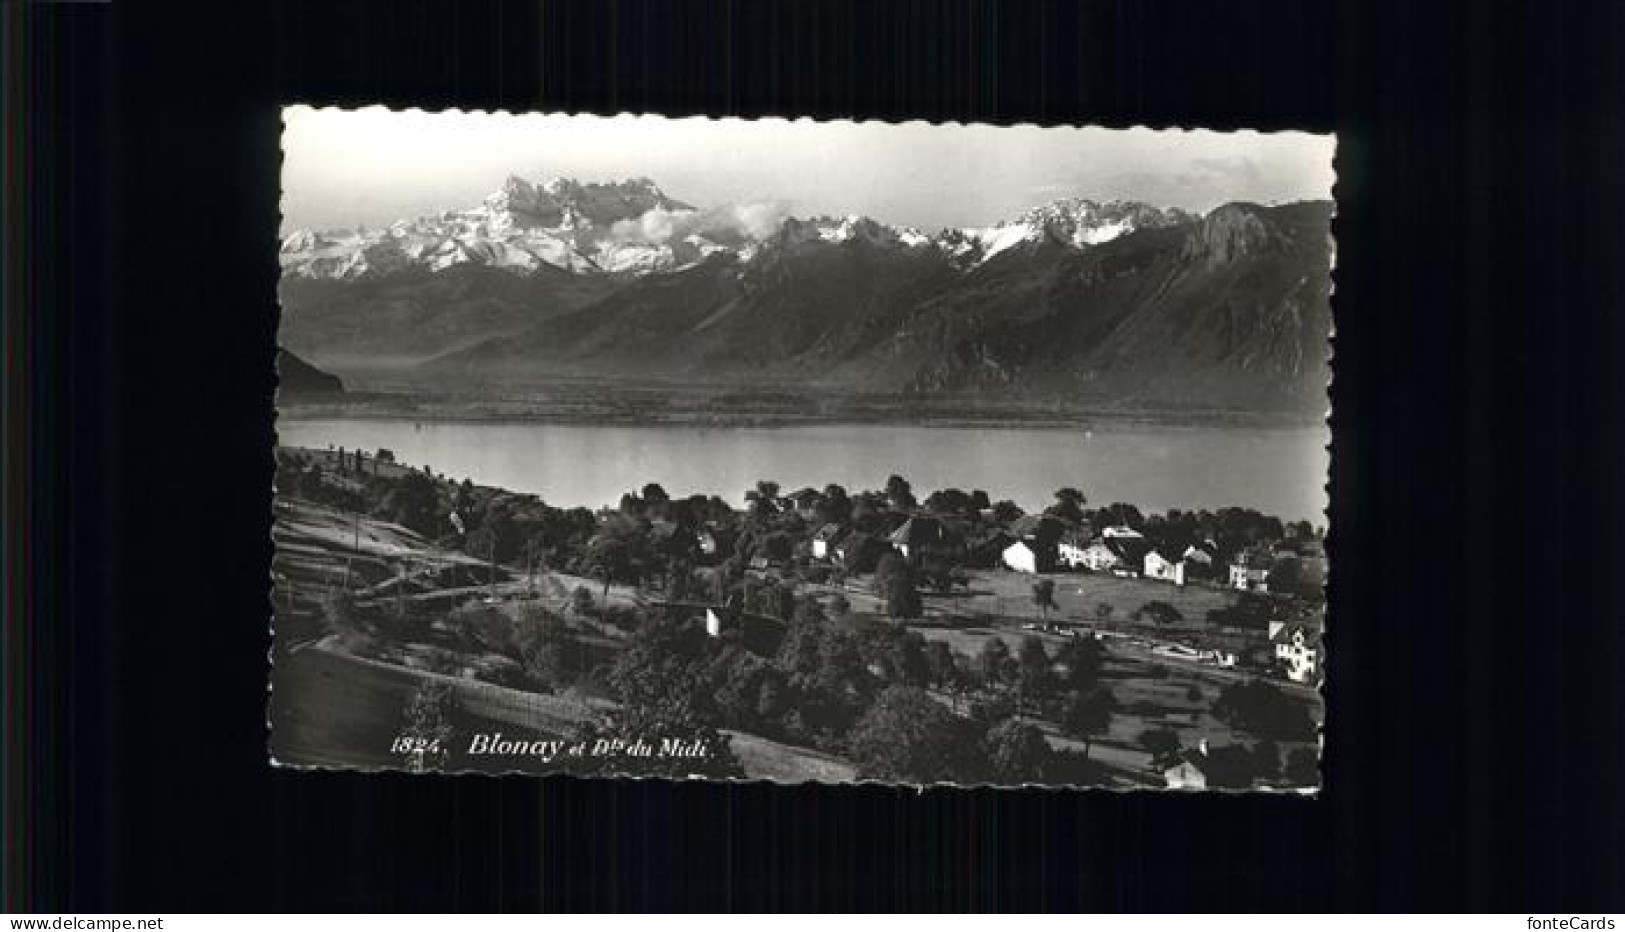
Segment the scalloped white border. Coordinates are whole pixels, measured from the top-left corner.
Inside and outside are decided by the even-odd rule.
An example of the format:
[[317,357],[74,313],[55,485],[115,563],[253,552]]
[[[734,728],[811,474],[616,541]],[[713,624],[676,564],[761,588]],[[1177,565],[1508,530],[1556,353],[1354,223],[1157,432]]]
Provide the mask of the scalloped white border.
[[[604,113],[588,110],[427,109],[416,107],[398,108],[380,104],[358,107],[296,103],[280,108],[281,139],[285,139],[288,113],[301,110],[352,113],[384,112],[432,115],[452,114],[518,118],[534,117],[651,118],[672,121],[727,123],[806,124],[838,123],[856,125],[1025,128],[1056,131],[1089,129],[1183,133],[1326,136],[1332,140],[1333,209],[1329,225],[1332,252],[1329,331],[1326,336],[1326,410],[1322,421],[1328,433],[1328,468],[1322,488],[1326,495],[1325,519],[1328,568],[1325,589],[1330,592],[1336,571],[1333,479],[1337,450],[1333,403],[1336,378],[1338,211],[1343,184],[1337,169],[1342,153],[1341,139],[1335,134],[1293,129],[1263,130],[1247,127],[1219,130],[1187,125],[1059,123],[938,120],[821,119],[812,117],[676,115],[622,111]],[[1244,796],[1318,799],[1327,789],[1325,736],[1332,716],[1325,685],[1332,680],[1330,640],[1335,606],[1328,598],[1321,648],[1322,677],[1316,691],[1321,700],[1318,762],[1321,779],[1319,786],[1276,790],[1210,788],[1197,791],[1087,784],[960,784],[945,780],[926,784],[891,783],[873,779],[838,782],[812,780],[790,781],[767,778],[677,778],[623,774],[595,777],[521,770],[446,770],[415,774],[405,768],[294,763],[277,759],[272,742],[276,635],[273,567],[267,564],[267,663],[265,737],[268,764],[277,769],[304,772],[400,773],[415,777],[474,776],[501,778],[614,780],[618,781],[832,787],[861,786],[923,796],[928,791],[957,790],[1028,790],[1166,794],[1176,797]],[[276,256],[286,197],[279,168],[278,230],[273,231],[268,256]],[[273,454],[280,437],[275,431],[277,393],[272,392]],[[267,504],[273,529],[275,493],[274,477]],[[287,152],[279,147],[279,166],[285,166]],[[278,299],[278,333],[282,306]]]

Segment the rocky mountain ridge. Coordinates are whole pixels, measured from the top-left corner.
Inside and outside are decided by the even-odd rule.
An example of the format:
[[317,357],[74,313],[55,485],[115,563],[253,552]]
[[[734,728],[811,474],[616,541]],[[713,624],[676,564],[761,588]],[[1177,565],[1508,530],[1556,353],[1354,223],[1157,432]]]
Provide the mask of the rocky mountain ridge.
[[1322,414],[1328,373],[1332,251],[1330,202],[1222,205],[1202,216],[1133,202],[1062,198],[995,225],[926,233],[857,215],[744,221],[740,210],[696,208],[668,196],[648,178],[594,185],[559,179],[539,186],[514,177],[474,209],[394,224],[385,230],[290,234],[283,246],[283,344],[332,369],[384,361],[430,386],[537,384],[558,377],[652,378],[923,396],[991,395],[1108,405]]
[[285,277],[355,281],[415,268],[438,272],[460,265],[479,265],[529,273],[546,266],[578,274],[641,275],[684,268],[722,251],[747,259],[764,246],[809,241],[844,242],[854,238],[911,249],[936,249],[951,257],[958,268],[970,268],[1008,249],[1048,240],[1080,248],[1105,242],[1132,230],[1188,222],[1195,217],[1183,211],[1132,202],[1066,198],[1035,208],[1016,218],[984,227],[947,228],[931,235],[913,227],[895,227],[864,216],[788,218],[764,236],[734,224],[726,211],[703,211],[668,196],[648,177],[594,184],[559,177],[538,185],[513,175],[475,207],[395,222],[384,228],[324,231],[297,229],[283,239],[279,255]]

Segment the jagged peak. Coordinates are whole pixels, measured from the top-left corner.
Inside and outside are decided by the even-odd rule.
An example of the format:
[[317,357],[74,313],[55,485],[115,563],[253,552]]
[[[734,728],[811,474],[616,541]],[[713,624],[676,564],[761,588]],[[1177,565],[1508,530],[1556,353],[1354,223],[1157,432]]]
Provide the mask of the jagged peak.
[[1256,203],[1239,201],[1224,204],[1211,210],[1187,237],[1183,252],[1187,258],[1203,258],[1218,262],[1230,261],[1252,253],[1274,241],[1281,234],[1269,217],[1269,209]]

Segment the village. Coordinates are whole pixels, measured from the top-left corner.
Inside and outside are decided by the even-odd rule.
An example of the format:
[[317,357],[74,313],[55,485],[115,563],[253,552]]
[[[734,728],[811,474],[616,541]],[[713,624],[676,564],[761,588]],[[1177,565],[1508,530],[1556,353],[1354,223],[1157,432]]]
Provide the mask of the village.
[[[536,496],[485,487],[396,461],[391,451],[278,449],[276,559],[278,751],[294,762],[348,762],[458,770],[525,766],[459,750],[451,735],[473,731],[545,738],[700,741],[719,750],[710,762],[662,761],[655,772],[632,760],[556,761],[564,771],[799,780],[1305,790],[1317,787],[1327,561],[1322,530],[1240,508],[1148,514],[1125,502],[1094,507],[1078,488],[1057,489],[1052,503],[1013,503],[980,490],[943,489],[918,497],[905,478],[891,475],[877,490],[783,489],[768,479],[745,492],[743,509],[713,495],[672,496],[655,483],[627,492],[615,508],[555,508]],[[404,760],[387,746],[401,732],[447,739],[445,746]],[[316,706],[324,697],[346,704],[350,718]],[[362,747],[381,728],[380,750]]]

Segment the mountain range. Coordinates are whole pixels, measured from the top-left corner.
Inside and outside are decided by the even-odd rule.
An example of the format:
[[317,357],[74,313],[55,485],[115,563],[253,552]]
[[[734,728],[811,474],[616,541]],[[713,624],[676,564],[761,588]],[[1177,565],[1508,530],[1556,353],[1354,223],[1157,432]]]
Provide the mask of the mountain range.
[[592,185],[564,179],[537,185],[515,177],[472,209],[398,222],[382,229],[291,233],[282,241],[282,343],[331,369],[388,362],[438,385],[540,382],[555,376],[607,376],[784,385],[922,396],[966,393],[1124,405],[1320,414],[1325,408],[1332,257],[1330,202],[1222,205],[1203,215],[1134,202],[1063,198],[994,225],[927,232],[858,216],[800,218],[748,207],[701,210],[667,195],[648,178]]

